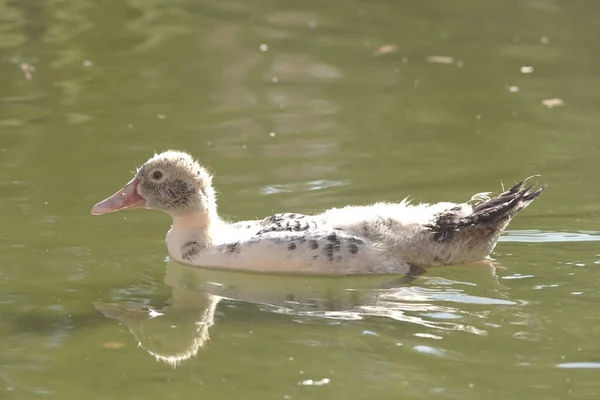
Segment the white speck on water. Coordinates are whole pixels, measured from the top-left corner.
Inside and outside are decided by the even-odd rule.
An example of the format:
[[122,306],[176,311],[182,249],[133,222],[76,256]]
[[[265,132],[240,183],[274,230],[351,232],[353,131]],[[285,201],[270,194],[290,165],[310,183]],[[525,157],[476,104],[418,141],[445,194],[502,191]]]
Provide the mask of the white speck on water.
[[427,354],[439,357],[446,357],[446,355],[445,351],[434,347],[423,345],[418,345],[413,347],[413,351],[414,350],[420,353]]
[[464,66],[464,62],[461,60],[457,60],[456,62],[456,66],[459,67],[459,68]]
[[158,119],[163,120],[167,117],[166,116],[165,114],[158,114],[157,117]]
[[43,203],[46,205],[49,203],[46,201]]
[[364,335],[378,336],[380,335],[375,332],[367,330],[365,330],[361,333]]
[[317,21],[312,20],[308,22],[308,27],[311,29],[315,29],[317,25],[316,22]]
[[408,57],[403,57],[402,56],[401,61],[403,64],[407,64],[409,60]]
[[243,149],[247,149],[247,145],[245,144],[243,145],[242,146]]
[[477,120],[481,120],[482,119],[482,115],[478,114],[477,113],[476,118]]
[[475,384],[474,386],[474,383],[469,383],[468,387],[471,389],[474,388]]
[[83,64],[84,67],[91,67],[93,66],[93,62],[90,60],[84,60],[82,64]]
[[129,123],[128,126],[129,129],[131,129],[135,126],[131,123]]
[[511,280],[516,279],[520,279],[533,278],[534,276],[535,275],[531,275],[513,274],[515,275],[511,275],[502,277],[502,279]]
[[519,90],[521,89],[517,86],[509,86],[508,88],[509,92],[514,93],[521,91]]
[[269,51],[268,50],[269,48],[267,44],[262,44],[259,46],[259,50],[263,52]]
[[545,36],[541,38],[540,41],[543,44],[548,44],[549,42],[549,38]]
[[572,295],[580,295],[584,293],[580,291],[578,292],[571,292]]
[[302,371],[301,369],[299,372],[300,375],[303,375],[304,373],[303,369]]
[[150,309],[148,313],[149,317],[152,318],[153,318],[164,315],[164,314],[159,312],[152,309]]
[[288,400],[292,399],[292,396],[288,395],[284,395],[283,398],[284,400]]
[[534,73],[534,68],[531,66],[523,66],[520,68],[520,72],[524,74]]
[[330,379],[328,378],[324,378],[321,380],[317,380],[317,381],[310,379],[303,381],[302,380],[299,384],[303,386],[322,386],[330,383]]
[[278,83],[279,80],[278,77],[274,76],[275,77],[271,77],[273,78],[271,79],[273,83]]
[[272,132],[268,135],[271,137],[275,137],[276,136],[275,132]]
[[439,340],[444,339],[440,336],[434,335],[433,334],[423,333],[416,333],[413,335],[419,337],[423,338],[427,338]]
[[555,288],[560,286],[557,284],[551,284],[545,285],[541,284],[543,285],[537,285],[533,287],[534,289],[538,290],[546,288]]
[[208,141],[210,142],[207,142],[207,146],[212,146],[212,142]]
[[288,359],[289,361],[293,361],[294,359],[294,357],[289,357]]

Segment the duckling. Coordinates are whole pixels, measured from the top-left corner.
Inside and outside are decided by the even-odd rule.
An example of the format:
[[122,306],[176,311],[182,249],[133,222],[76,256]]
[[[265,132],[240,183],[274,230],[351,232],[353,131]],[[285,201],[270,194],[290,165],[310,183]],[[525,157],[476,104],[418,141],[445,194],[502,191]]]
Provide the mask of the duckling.
[[488,258],[500,236],[514,216],[527,206],[543,192],[545,185],[536,190],[522,181],[494,198],[485,193],[473,196],[472,201],[460,204],[445,202],[434,204],[412,204],[406,199],[396,203],[377,203],[365,206],[349,206],[327,210],[318,215],[306,215],[298,213],[279,213],[263,219],[231,223],[224,220],[218,215],[216,196],[212,183],[212,175],[188,154],[180,151],[169,150],[155,155],[139,168],[134,178],[115,194],[96,204],[92,209],[93,216],[121,210],[140,208],[157,209],[170,215],[173,221],[165,239],[170,257],[180,263],[196,266],[276,273],[325,274],[372,274],[379,273],[400,274],[409,273],[413,267],[471,263]]

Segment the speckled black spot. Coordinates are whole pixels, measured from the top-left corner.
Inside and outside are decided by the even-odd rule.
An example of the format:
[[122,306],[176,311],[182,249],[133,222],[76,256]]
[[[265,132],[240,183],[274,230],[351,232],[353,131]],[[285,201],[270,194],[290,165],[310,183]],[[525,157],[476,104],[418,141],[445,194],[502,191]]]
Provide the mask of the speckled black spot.
[[328,240],[334,244],[338,245],[340,244],[340,240],[336,233],[333,233],[327,236],[327,240]]
[[324,246],[323,253],[327,260],[331,261],[333,260],[333,256],[334,246],[333,244],[328,244]]
[[351,254],[355,254],[357,253],[359,249],[357,245],[352,243],[349,246],[348,244],[348,249]]
[[365,221],[362,225],[362,229],[364,234],[367,234],[369,231],[369,224],[366,222]]
[[295,250],[296,248],[296,244],[294,243],[290,243],[288,246],[288,250]]
[[318,259],[319,256],[318,255],[314,255],[312,256],[313,260]]
[[235,243],[228,244],[225,246],[225,250],[228,254],[229,253],[239,252],[240,250],[239,246],[239,242],[235,242]]
[[313,250],[314,250],[318,249],[319,245],[317,241],[317,240],[312,239],[308,241],[309,248]]
[[201,251],[201,246],[198,242],[194,241],[193,241],[185,243],[182,247],[182,257],[184,260],[188,260]]
[[360,245],[364,244],[364,241],[360,239],[353,237],[351,237],[347,240],[351,243],[360,244]]

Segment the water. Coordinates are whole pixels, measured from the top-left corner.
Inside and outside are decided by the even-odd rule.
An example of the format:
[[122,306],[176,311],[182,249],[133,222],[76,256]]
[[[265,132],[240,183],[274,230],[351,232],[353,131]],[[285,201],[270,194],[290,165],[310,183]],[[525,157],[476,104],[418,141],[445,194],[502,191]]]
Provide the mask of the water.
[[[412,4],[399,2],[139,1],[106,4],[82,0],[68,2],[0,1],[0,194],[0,384],[0,399],[164,399],[188,397],[250,399],[409,398],[413,399],[598,398],[600,358],[598,313],[599,251],[597,165],[600,56],[594,51],[599,34],[598,7],[594,2],[423,2]],[[119,188],[152,152],[168,148],[187,149],[215,172],[222,214],[229,219],[260,218],[277,211],[316,212],[328,207],[411,197],[419,201],[466,200],[474,193],[495,190],[537,173],[549,186],[546,192],[514,221],[494,252],[495,266],[475,265],[434,268],[412,282],[392,277],[315,278],[233,273],[192,269],[167,261],[163,240],[170,220],[158,212],[134,211],[91,218],[90,207]]]

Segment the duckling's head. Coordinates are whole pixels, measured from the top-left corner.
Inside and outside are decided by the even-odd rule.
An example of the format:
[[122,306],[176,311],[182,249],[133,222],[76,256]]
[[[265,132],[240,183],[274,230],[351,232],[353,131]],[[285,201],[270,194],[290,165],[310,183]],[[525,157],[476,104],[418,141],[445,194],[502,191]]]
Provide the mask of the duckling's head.
[[216,201],[210,173],[193,159],[189,154],[178,151],[169,150],[151,158],[138,169],[134,178],[122,189],[113,195],[95,205],[92,210],[92,214],[98,215],[121,210],[144,207],[163,211],[173,216],[190,213],[202,213],[210,215],[216,212]]

